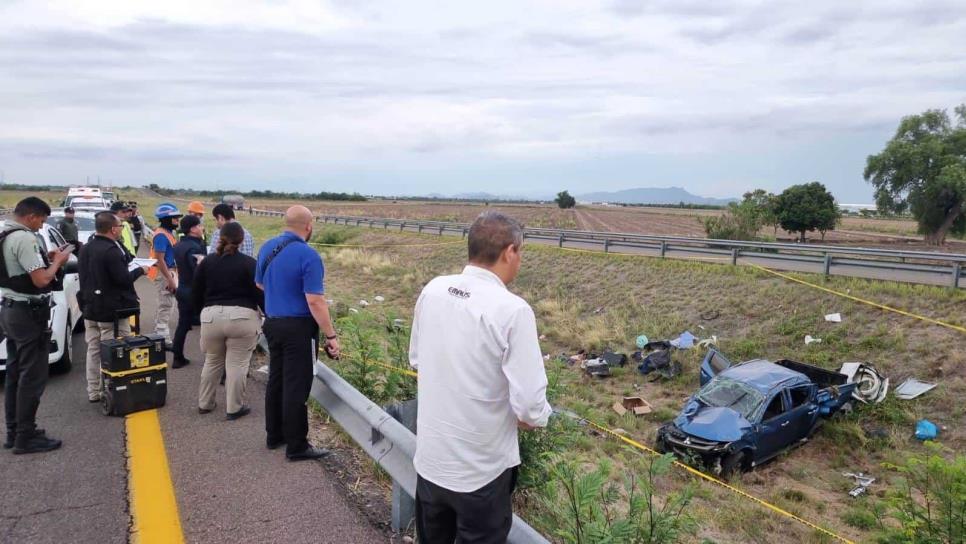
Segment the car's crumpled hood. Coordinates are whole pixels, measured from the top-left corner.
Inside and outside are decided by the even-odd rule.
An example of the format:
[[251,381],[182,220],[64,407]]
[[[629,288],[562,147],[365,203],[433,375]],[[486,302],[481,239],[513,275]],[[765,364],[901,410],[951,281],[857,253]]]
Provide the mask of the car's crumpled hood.
[[724,407],[709,407],[695,399],[691,399],[674,422],[679,429],[686,433],[703,439],[724,442],[731,442],[739,439],[753,426],[749,421],[733,409]]

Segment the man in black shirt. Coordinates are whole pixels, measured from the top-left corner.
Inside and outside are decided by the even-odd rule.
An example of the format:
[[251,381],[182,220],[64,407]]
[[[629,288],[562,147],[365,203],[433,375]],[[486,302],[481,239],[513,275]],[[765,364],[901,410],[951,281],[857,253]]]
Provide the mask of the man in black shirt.
[[78,272],[80,288],[78,298],[85,320],[85,339],[87,343],[86,373],[88,398],[91,403],[100,401],[102,388],[100,341],[114,338],[114,322],[118,320],[118,333],[122,336],[130,335],[131,330],[128,318],[139,311],[139,300],[133,283],[147,271],[144,266],[129,271],[130,254],[118,243],[124,223],[111,212],[104,211],[95,215],[95,234],[80,256]]

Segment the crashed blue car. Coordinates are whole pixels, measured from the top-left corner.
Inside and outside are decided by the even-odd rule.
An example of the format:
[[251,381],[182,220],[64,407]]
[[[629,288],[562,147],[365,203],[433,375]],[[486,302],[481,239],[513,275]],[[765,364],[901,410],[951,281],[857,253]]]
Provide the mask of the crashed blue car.
[[713,348],[708,353],[701,366],[701,389],[689,399],[678,417],[661,427],[657,433],[656,446],[659,451],[670,452],[690,463],[701,465],[712,473],[726,477],[739,470],[748,470],[807,440],[824,419],[838,411],[850,401],[855,384],[849,383],[846,375],[806,364],[788,360],[769,361],[758,359],[734,365]]

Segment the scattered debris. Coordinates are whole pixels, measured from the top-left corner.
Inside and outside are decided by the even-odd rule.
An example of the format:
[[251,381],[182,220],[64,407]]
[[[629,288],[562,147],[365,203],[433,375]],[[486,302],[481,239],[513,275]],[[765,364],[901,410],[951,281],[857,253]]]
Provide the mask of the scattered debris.
[[670,341],[670,344],[674,347],[680,349],[689,349],[693,347],[697,339],[693,335],[690,331],[685,331],[677,338]]
[[861,472],[857,473],[845,472],[842,476],[853,478],[856,485],[848,494],[854,498],[866,493],[868,487],[872,485],[877,479]]
[[363,299],[358,302],[358,305],[364,308],[368,306],[369,306],[369,302]]
[[863,433],[868,439],[873,440],[884,440],[888,439],[890,435],[888,430],[883,427],[862,427]]
[[830,322],[838,323],[842,322],[842,317],[840,313],[835,313],[831,314],[824,315],[825,321]]
[[652,341],[645,345],[643,351],[636,352],[632,355],[632,359],[639,363],[638,370],[645,375],[655,372],[660,376],[666,378],[672,378],[680,374],[682,369],[680,362],[673,360],[671,354],[672,344],[668,341]]
[[[405,320],[400,318],[397,318],[392,320],[392,329],[395,330],[401,330],[405,328]],[[389,331],[392,332],[392,330]]]
[[804,339],[805,345],[809,345],[813,343],[821,343],[823,339],[813,337],[810,335],[806,335]]
[[541,341],[546,340],[546,336],[545,334],[541,334],[537,339]]
[[648,338],[646,335],[640,334],[636,339],[636,345],[638,349],[643,349],[645,345],[649,342]]
[[700,348],[709,349],[709,348],[718,346],[718,339],[716,335],[712,335],[711,337],[701,340],[696,344]]
[[921,441],[934,440],[939,435],[939,430],[936,424],[926,419],[922,419],[917,422],[914,437]]
[[359,313],[359,310],[355,308],[351,308],[351,306],[348,310],[349,313]]
[[601,314],[604,310],[604,307],[599,307],[592,311],[592,313],[595,315]]
[[645,415],[653,411],[652,407],[647,401],[640,397],[623,397],[620,402],[615,402],[612,407],[615,412],[622,416],[630,411],[637,416]]
[[932,384],[920,381],[914,378],[909,378],[895,389],[895,396],[900,399],[905,400],[911,400],[927,392],[936,387],[936,384]]
[[616,353],[610,350],[606,350],[601,357],[605,361],[612,366],[616,365],[622,367],[626,365],[628,359],[626,355],[621,353]]
[[610,430],[616,434],[624,435],[625,436],[629,435],[628,431],[622,428],[615,428]]
[[889,386],[889,379],[884,377],[872,366],[859,362],[848,362],[842,364],[839,372],[848,377],[848,382],[857,384],[852,394],[854,398],[864,403],[881,403],[886,397]]
[[549,354],[545,354],[543,358],[544,358],[545,361],[549,361],[550,360],[550,356]]
[[385,301],[385,298],[382,296],[377,295],[374,298],[375,301],[380,303]]
[[708,321],[716,319],[720,316],[720,312],[716,309],[712,309],[701,313],[699,317],[703,320]]
[[599,377],[605,377],[610,376],[610,366],[607,361],[601,358],[597,358],[586,360],[582,365],[582,367],[589,375]]

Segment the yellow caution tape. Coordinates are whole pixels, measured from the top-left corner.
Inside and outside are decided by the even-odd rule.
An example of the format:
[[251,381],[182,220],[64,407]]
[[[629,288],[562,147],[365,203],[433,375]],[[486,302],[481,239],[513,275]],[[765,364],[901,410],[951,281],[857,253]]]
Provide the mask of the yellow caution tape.
[[[704,480],[720,486],[760,505],[774,512],[798,522],[810,528],[846,544],[854,544],[854,542],[833,532],[748,493],[719,479],[707,474],[679,461],[675,460],[673,464]],[[594,428],[616,438],[640,451],[660,456],[662,454],[643,444],[613,430],[588,419],[578,416],[589,425]],[[368,361],[368,363],[410,376],[417,377],[419,373],[415,371],[375,361]]]
[[953,324],[913,313],[881,304],[828,288],[796,278],[792,276],[769,269],[753,263],[748,263],[753,267],[773,275],[829,293],[838,296],[894,313],[951,329],[962,333],[966,333],[966,327]]

